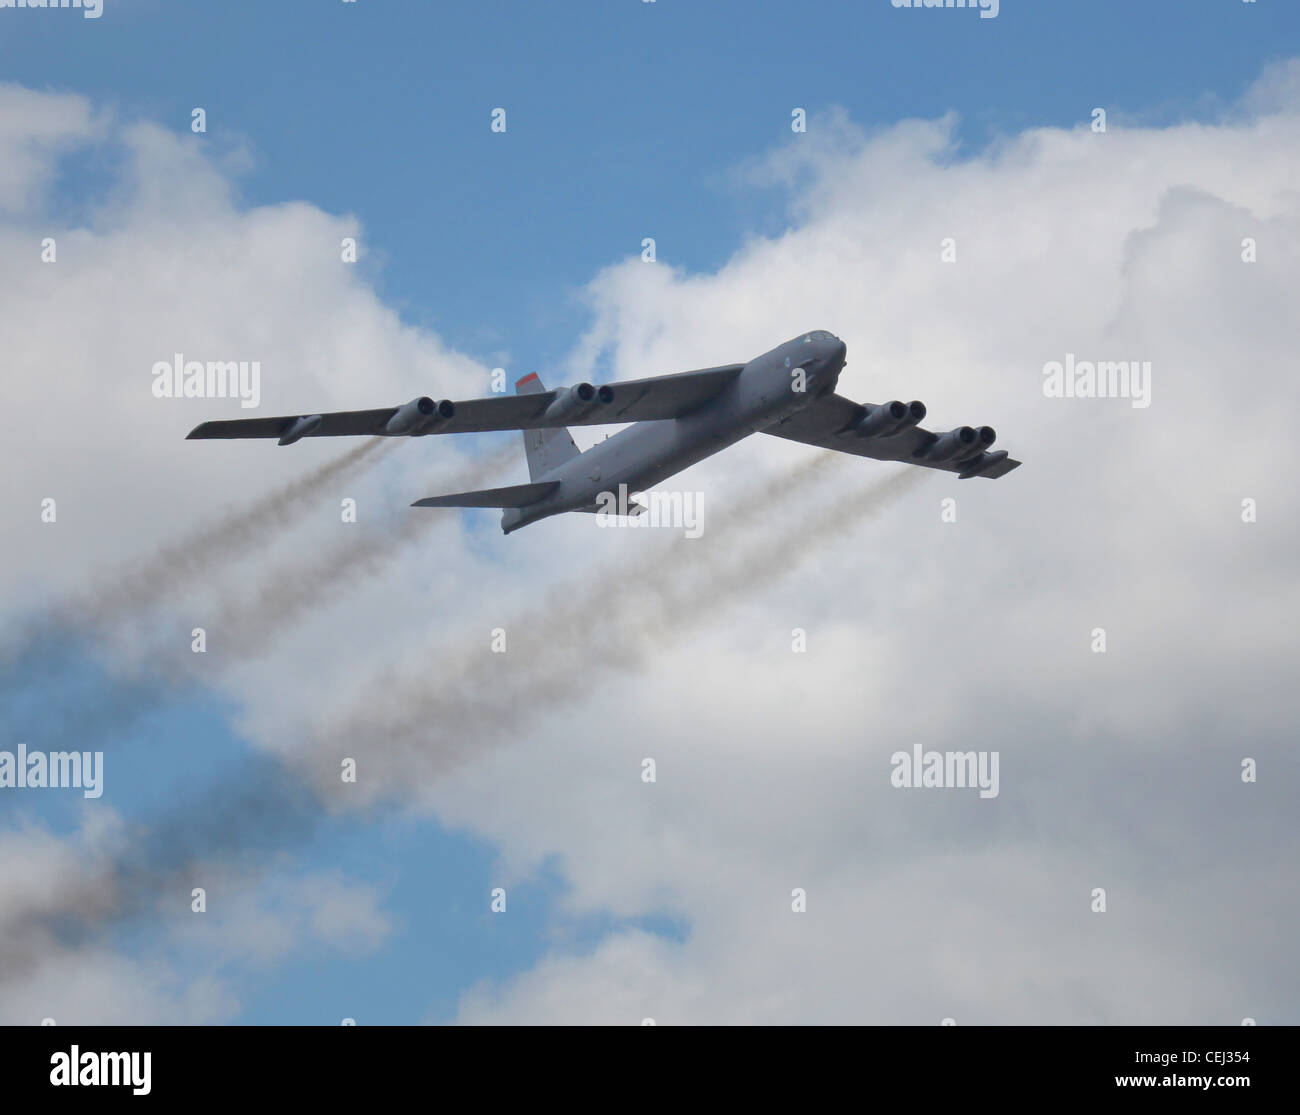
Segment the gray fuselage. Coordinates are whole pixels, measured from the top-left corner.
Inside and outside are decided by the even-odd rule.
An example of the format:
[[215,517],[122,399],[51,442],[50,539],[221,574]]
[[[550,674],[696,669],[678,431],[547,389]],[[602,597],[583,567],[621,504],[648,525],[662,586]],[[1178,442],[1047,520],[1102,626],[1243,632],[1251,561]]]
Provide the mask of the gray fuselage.
[[594,509],[601,492],[617,493],[622,485],[628,494],[644,491],[751,434],[771,426],[834,390],[845,361],[846,344],[822,330],[805,334],[751,360],[719,396],[677,419],[636,423],[534,480],[559,482],[561,486],[543,501],[520,508],[505,509],[501,528],[507,533],[543,518],[567,512]]

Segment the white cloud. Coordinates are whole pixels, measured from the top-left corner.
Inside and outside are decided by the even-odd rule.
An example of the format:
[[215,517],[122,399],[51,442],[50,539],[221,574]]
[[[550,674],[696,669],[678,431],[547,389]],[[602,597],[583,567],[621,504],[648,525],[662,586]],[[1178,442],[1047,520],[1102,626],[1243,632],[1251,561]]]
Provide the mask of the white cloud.
[[[971,160],[954,152],[951,121],[906,123],[866,139],[835,119],[830,142],[805,150],[799,137],[771,163],[791,167],[793,226],[781,237],[752,241],[715,275],[690,275],[628,261],[591,283],[595,325],[575,352],[575,375],[603,352],[621,377],[747,357],[810,326],[832,328],[850,344],[841,392],[857,399],[923,398],[935,427],[989,421],[1025,467],[998,483],[935,478],[917,497],[806,559],[781,587],[758,590],[714,632],[686,642],[639,674],[433,793],[443,815],[498,839],[521,873],[545,853],[561,855],[575,911],[672,912],[690,927],[681,945],[626,931],[584,956],[558,954],[510,984],[467,994],[460,1014],[466,1021],[885,1022],[1237,1022],[1243,1015],[1285,1017],[1297,989],[1283,939],[1299,908],[1286,866],[1298,849],[1292,805],[1296,587],[1287,535],[1298,505],[1287,467],[1298,398],[1292,302],[1300,272],[1300,195],[1293,188],[1300,124],[1291,65],[1267,75],[1262,93],[1222,122],[1153,128],[1030,130]],[[890,789],[888,755],[911,744],[1001,751],[1001,798]],[[1043,398],[1042,365],[1067,354],[1153,361],[1153,404]],[[783,455],[770,444],[748,444],[691,472],[715,499]],[[1240,782],[1239,761],[1250,754],[1270,773],[1254,786]],[[809,630],[808,657],[788,653],[792,626]],[[938,500],[958,498],[959,524],[939,524]],[[640,756],[658,759],[659,783],[639,784]],[[1251,527],[1239,518],[1245,496],[1269,510]],[[1092,627],[1108,629],[1108,654],[1089,653]],[[809,913],[789,911],[794,886],[808,890]],[[942,238],[957,239],[958,263],[940,264]],[[1090,912],[1092,888],[1108,889],[1108,913]],[[1258,240],[1259,263],[1241,262],[1242,238]]]
[[390,915],[381,908],[381,893],[376,887],[330,873],[315,872],[290,880],[275,872],[261,880],[223,870],[220,864],[194,873],[195,878],[211,884],[206,913],[176,919],[173,931],[175,939],[189,946],[202,948],[212,955],[254,960],[263,964],[280,960],[294,951],[317,943],[349,953],[371,952],[382,945],[393,931]]
[[62,838],[37,825],[16,826],[0,833],[0,1025],[35,1025],[50,1017],[58,1024],[192,1024],[230,1021],[239,1007],[231,990],[210,975],[181,972],[155,957],[150,963],[137,962],[96,941],[67,940],[61,934],[58,920],[45,924],[44,917],[75,912],[90,914],[112,908],[115,895],[106,869],[124,836],[122,822],[110,811],[87,810],[81,828]]
[[[151,393],[153,363],[181,352],[194,359],[261,361],[263,413],[385,405],[428,391],[461,397],[485,390],[488,370],[403,322],[377,299],[364,274],[340,261],[341,240],[360,233],[357,222],[301,203],[250,209],[237,207],[231,174],[243,155],[210,156],[199,139],[95,116],[88,101],[4,86],[0,91],[0,326],[6,339],[0,431],[10,465],[0,479],[0,502],[6,522],[4,611],[11,621],[53,599],[87,596],[107,570],[131,564],[232,506],[242,506],[344,450],[342,442],[308,441],[292,448],[184,441],[199,420],[243,413],[235,400],[159,400]],[[48,934],[39,919],[61,910],[95,914],[114,909],[111,854],[130,838],[111,818],[117,791],[111,781],[89,836],[61,839],[38,829],[9,829],[0,921],[9,926],[8,955],[43,959],[28,972],[5,972],[5,1020],[52,1015],[62,1021],[221,1021],[239,1006],[228,989],[206,978],[137,965],[94,941],[65,942]],[[282,572],[345,540],[338,499],[356,497],[361,525],[394,518],[468,459],[453,438],[401,446],[384,458],[382,470],[335,483],[294,526],[278,523],[252,561],[238,555],[191,581],[142,632],[131,615],[106,632],[103,654],[113,669],[152,678],[179,664],[220,685],[220,669],[196,667],[188,648],[192,625],[210,630],[214,662],[233,637],[221,627],[229,603],[273,567]],[[312,939],[346,949],[375,948],[390,928],[370,889],[315,875],[269,902],[248,879],[229,879],[229,906],[213,914],[222,929],[206,941],[214,955],[278,957]],[[60,173],[59,155],[101,143],[121,166],[121,179],[103,184],[84,224],[52,211],[46,188]],[[330,692],[329,666],[345,675],[356,666],[334,657],[311,669],[317,635],[309,627],[288,651],[306,694],[313,683]],[[414,561],[385,588],[400,599],[427,583],[427,569]],[[92,707],[70,722],[81,747],[100,729]],[[372,647],[400,652],[401,640],[379,628],[368,637]],[[269,675],[250,661],[246,689],[256,691]],[[57,524],[40,522],[41,500],[57,500]],[[42,262],[42,239],[56,240],[57,263]],[[460,551],[454,530],[442,545]],[[327,614],[334,600],[325,598],[314,611]]]
[[[95,939],[76,935],[76,914],[91,918],[120,909],[119,881],[111,870],[125,843],[126,827],[115,815],[88,809],[81,828],[64,837],[30,823],[0,833],[0,1025],[35,1024],[51,1016],[59,1024],[93,1025],[228,1023],[237,1017],[241,1002],[228,974],[234,964],[259,970],[298,951],[323,947],[343,953],[369,953],[383,945],[394,929],[378,887],[329,872],[300,874],[235,872],[223,864],[194,864],[188,879],[174,878],[149,907],[134,909],[125,926],[150,929],[152,954],[147,962],[133,959]],[[204,910],[191,910],[191,884],[204,888]]]
[[0,169],[0,212],[24,210],[39,204],[39,193],[53,178],[56,160],[63,151],[92,138],[95,133],[95,122],[88,102],[77,96],[40,93],[7,83],[0,83],[0,147],[6,154]]
[[[589,954],[556,953],[521,978],[465,996],[466,1021],[938,1021],[1228,1022],[1284,1012],[1296,989],[1283,932],[1298,910],[1283,868],[1297,853],[1290,734],[1296,591],[1284,528],[1298,508],[1286,464],[1297,401],[1291,304],[1300,272],[1300,198],[1293,185],[1300,121],[1282,69],[1259,99],[1220,122],[1161,128],[1030,130],[969,161],[952,150],[952,121],[910,122],[868,138],[838,120],[829,143],[774,156],[797,164],[787,233],[750,242],[717,274],[695,275],[634,261],[605,270],[589,287],[594,322],[566,369],[576,379],[607,357],[615,379],[746,359],[809,327],[831,328],[850,344],[841,392],[860,400],[925,399],[934,428],[988,421],[1025,467],[997,483],[936,477],[868,524],[846,515],[838,542],[789,556],[791,576],[738,594],[730,607],[619,675],[593,660],[565,682],[575,697],[501,740],[458,740],[471,763],[415,789],[444,821],[498,843],[508,881],[556,857],[572,913],[673,914],[688,928],[682,944],[619,930]],[[150,398],[148,366],[176,349],[262,359],[266,413],[390,403],[417,393],[479,394],[486,370],[400,322],[337,257],[337,242],[357,225],[303,205],[239,211],[223,175],[184,141],[144,127],[125,134],[137,184],[104,208],[93,227],[63,230],[58,265],[39,264],[35,224],[21,218],[0,230],[13,393],[0,431],[27,468],[0,486],[13,530],[11,583],[66,590],[84,576],[86,552],[117,560],[329,453],[329,446],[183,445],[184,430],[223,407]],[[338,771],[304,724],[387,701],[366,677],[384,663],[434,676],[562,584],[633,563],[655,541],[638,532],[598,532],[575,516],[488,541],[445,528],[405,554],[382,580],[331,598],[256,661],[223,678],[257,744]],[[913,744],[1001,750],[1001,797],[890,789],[889,753]],[[1041,367],[1067,353],[1154,363],[1153,404],[1043,398]],[[807,456],[802,448],[759,436],[682,476],[718,506]],[[363,491],[377,517],[441,486],[416,465],[453,459],[452,438],[404,446]],[[326,507],[234,577],[333,545],[339,528]],[[382,917],[340,926],[328,902],[305,914],[321,936],[381,941]],[[385,740],[361,732],[352,743],[364,782]],[[205,582],[173,614],[186,625],[219,595]],[[681,572],[728,557],[707,531]],[[880,470],[854,459],[835,475],[840,494]],[[37,498],[60,495],[57,535],[36,522]],[[1260,759],[1261,783],[1243,786],[1236,771],[1244,753]],[[938,499],[958,498],[959,523],[939,523]],[[1108,654],[1088,652],[1092,627],[1108,628]],[[808,630],[809,654],[789,652],[791,628]],[[1260,523],[1240,523],[1244,496],[1259,500]],[[939,263],[942,238],[958,240],[958,263]],[[808,914],[790,913],[792,887],[808,891]],[[1245,236],[1259,240],[1259,263],[1239,261]],[[1109,912],[1089,912],[1095,886],[1108,888]],[[659,781],[640,782],[643,757],[657,759]]]

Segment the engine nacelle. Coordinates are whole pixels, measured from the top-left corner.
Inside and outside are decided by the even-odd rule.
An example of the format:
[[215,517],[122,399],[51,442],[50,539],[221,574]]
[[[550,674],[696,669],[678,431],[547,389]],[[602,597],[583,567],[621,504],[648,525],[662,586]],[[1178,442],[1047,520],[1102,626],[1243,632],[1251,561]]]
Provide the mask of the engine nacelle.
[[927,408],[922,402],[914,400],[908,403],[908,413],[903,423],[894,433],[913,427],[925,418],[927,414]]
[[849,432],[858,437],[890,437],[917,424],[926,416],[925,405],[918,401],[914,401],[908,404],[895,400],[878,406],[868,412]]
[[611,402],[613,397],[613,388],[602,387],[599,392],[591,383],[583,382],[562,391],[548,407],[543,416],[546,421],[561,425],[584,416],[596,406],[603,402],[602,393],[607,394]]
[[963,426],[950,431],[937,438],[922,454],[927,460],[942,461],[959,461],[974,457],[994,443],[997,433],[990,427],[986,426],[978,428]]
[[398,408],[396,412],[385,425],[384,433],[391,436],[419,436],[430,432],[455,415],[455,406],[449,399],[437,402],[430,398],[423,396],[412,400]]

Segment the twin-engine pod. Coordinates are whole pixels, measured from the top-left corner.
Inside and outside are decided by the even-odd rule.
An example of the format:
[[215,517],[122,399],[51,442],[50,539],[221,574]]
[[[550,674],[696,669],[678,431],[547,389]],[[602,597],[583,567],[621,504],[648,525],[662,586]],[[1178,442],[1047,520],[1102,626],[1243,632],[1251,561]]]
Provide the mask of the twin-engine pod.
[[916,454],[935,461],[963,460],[976,456],[992,445],[996,438],[996,434],[992,427],[985,426],[974,428],[967,425],[950,431],[940,436],[926,448]]
[[859,437],[890,437],[919,423],[927,413],[925,405],[917,400],[906,404],[896,400],[869,409],[860,420],[846,432]]
[[418,436],[429,433],[455,415],[455,405],[449,400],[436,401],[422,395],[399,407],[386,424],[383,432],[390,436]]
[[596,407],[610,404],[614,398],[614,389],[608,385],[602,385],[599,389],[587,382],[582,382],[560,392],[544,413],[543,417],[545,421],[561,425],[584,417]]

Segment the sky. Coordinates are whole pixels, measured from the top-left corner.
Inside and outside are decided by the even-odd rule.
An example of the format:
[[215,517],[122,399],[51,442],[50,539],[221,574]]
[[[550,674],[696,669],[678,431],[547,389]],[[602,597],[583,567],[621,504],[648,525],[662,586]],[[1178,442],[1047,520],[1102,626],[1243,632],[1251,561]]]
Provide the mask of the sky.
[[[365,1023],[1215,1023],[1300,1021],[1292,948],[1297,920],[1293,492],[1283,462],[1297,400],[1292,290],[1300,276],[1300,13],[1284,3],[1002,3],[997,17],[869,3],[222,3],[104,0],[104,13],[0,9],[0,334],[4,339],[3,749],[103,749],[104,795],[0,787],[0,1022]],[[848,457],[809,477],[810,449],[757,436],[669,482],[705,497],[706,533],[693,541],[553,519],[503,538],[493,512],[410,512],[417,497],[526,479],[514,437],[431,438],[385,446],[248,521],[251,508],[347,451],[336,444],[185,443],[197,421],[247,415],[236,400],[156,399],[150,369],[173,355],[260,361],[262,414],[486,395],[493,372],[599,382],[744,361],[809,328],[833,329],[850,348],[840,392],[858,400],[925,399],[935,428],[989,422],[1023,467],[993,484],[925,475],[883,497],[895,467]],[[999,751],[999,796],[891,787],[890,754],[914,746]],[[1067,358],[1151,362],[1151,402],[1046,397],[1044,366]],[[489,652],[497,628],[517,650]]]

